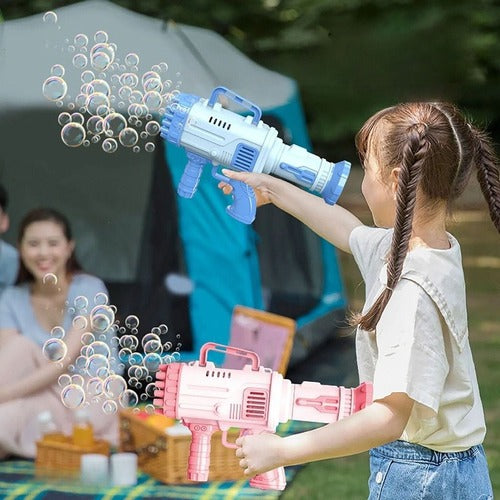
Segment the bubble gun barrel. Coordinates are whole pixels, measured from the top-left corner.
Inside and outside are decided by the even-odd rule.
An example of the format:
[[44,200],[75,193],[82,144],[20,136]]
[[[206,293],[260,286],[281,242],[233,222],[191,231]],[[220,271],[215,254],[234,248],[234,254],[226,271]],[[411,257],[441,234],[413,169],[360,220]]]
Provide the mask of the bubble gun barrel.
[[[166,140],[185,149],[188,154],[188,162],[178,187],[178,195],[189,199],[194,196],[204,166],[209,162],[213,165],[212,174],[216,179],[230,184],[233,188],[234,203],[226,208],[229,215],[244,223],[249,224],[255,219],[256,208],[255,195],[252,189],[242,182],[232,180],[216,171],[219,165],[238,171],[261,172],[274,175],[294,183],[322,196],[327,203],[332,204],[336,203],[342,191],[350,171],[350,163],[346,161],[331,163],[309,152],[305,148],[295,145],[285,145],[279,137],[276,129],[267,125],[261,121],[262,111],[258,106],[224,87],[216,87],[208,100],[191,94],[182,93],[172,99],[167,106],[163,120],[160,134]],[[222,96],[249,110],[252,115],[244,116],[222,107],[218,100]]]

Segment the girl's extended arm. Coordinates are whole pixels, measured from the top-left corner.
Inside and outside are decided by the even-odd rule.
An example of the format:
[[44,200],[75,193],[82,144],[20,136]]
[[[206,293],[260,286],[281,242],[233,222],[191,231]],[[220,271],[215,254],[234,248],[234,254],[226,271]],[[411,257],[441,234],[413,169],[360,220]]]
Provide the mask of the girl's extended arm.
[[[348,211],[338,205],[329,205],[320,197],[307,192],[290,183],[266,174],[239,172],[223,169],[223,174],[232,179],[244,182],[256,190],[258,197],[258,204],[272,203],[278,207],[296,218],[308,226],[315,232],[338,248],[350,253],[349,242],[349,235],[354,228],[362,224],[358,218]],[[224,193],[229,193],[231,189],[224,189]],[[227,187],[226,184],[220,187]]]
[[245,468],[245,475],[251,476],[272,470],[280,466],[287,466],[325,459],[342,457],[363,452],[399,438],[407,424],[414,402],[405,393],[393,393],[385,398],[377,401],[361,411],[347,418],[314,430],[282,438],[272,434],[264,434],[238,438],[236,444],[241,447],[236,451],[236,456],[242,458],[240,465]]

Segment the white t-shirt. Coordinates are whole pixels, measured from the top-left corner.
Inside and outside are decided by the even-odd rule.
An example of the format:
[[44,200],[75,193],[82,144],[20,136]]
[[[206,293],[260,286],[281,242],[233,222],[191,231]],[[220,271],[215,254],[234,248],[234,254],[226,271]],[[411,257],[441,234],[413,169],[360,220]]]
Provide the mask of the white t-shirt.
[[[443,452],[463,451],[482,442],[486,431],[483,411],[468,336],[465,287],[460,248],[457,240],[448,233],[451,248],[446,250],[419,247],[409,252],[404,261],[402,274],[373,334],[358,328],[356,336],[356,350],[360,382],[367,381],[373,382],[375,401],[396,392],[404,392],[416,402],[401,439]],[[349,245],[366,285],[366,297],[363,313],[367,311],[387,284],[387,257],[390,250],[393,230],[358,226],[350,234]]]

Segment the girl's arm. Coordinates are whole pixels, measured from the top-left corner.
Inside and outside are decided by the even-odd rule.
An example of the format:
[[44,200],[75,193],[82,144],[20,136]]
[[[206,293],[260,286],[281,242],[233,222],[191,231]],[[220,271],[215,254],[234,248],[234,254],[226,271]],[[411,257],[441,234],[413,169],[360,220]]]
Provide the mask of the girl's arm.
[[[45,360],[44,364],[36,371],[30,374],[9,386],[0,387],[0,402],[9,401],[15,399],[19,399],[35,393],[48,387],[57,381],[58,377],[67,370],[69,364],[73,363],[76,358],[79,354],[81,347],[81,336],[84,332],[84,330],[71,329],[66,335],[64,339],[67,349],[67,354],[62,362],[62,368],[59,364]],[[2,337],[0,330],[0,340]]]
[[251,476],[274,469],[280,466],[286,466],[332,458],[336,458],[360,453],[389,442],[399,439],[408,421],[414,402],[406,393],[393,393],[385,398],[377,401],[364,409],[347,418],[331,424],[309,431],[282,438],[272,434],[263,434],[239,438],[235,443],[241,447],[236,451],[236,457],[241,457],[240,466],[246,467],[245,474]]
[[[338,205],[329,205],[321,198],[305,191],[288,182],[269,175],[234,171],[223,169],[223,174],[232,179],[245,182],[256,191],[258,205],[272,203],[304,223],[320,236],[328,241],[341,250],[351,253],[349,246],[349,237],[352,230],[362,224],[358,218],[348,211]],[[220,186],[227,195],[232,190],[227,184],[221,183]]]

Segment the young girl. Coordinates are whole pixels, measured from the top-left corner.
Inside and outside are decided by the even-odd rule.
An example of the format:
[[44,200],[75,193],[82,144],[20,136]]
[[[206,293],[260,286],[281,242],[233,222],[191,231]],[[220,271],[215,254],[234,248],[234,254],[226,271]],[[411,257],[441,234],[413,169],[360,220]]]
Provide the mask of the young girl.
[[[352,253],[365,281],[366,300],[361,316],[357,318],[356,348],[360,381],[371,381],[374,387],[374,403],[351,417],[308,432],[283,438],[269,434],[239,438],[236,454],[247,477],[279,467],[370,451],[369,499],[493,499],[487,464],[482,445],[485,434],[485,422],[468,337],[465,288],[459,243],[445,228],[446,215],[451,203],[463,192],[471,174],[475,169],[496,228],[500,231],[500,183],[496,158],[485,134],[467,122],[454,106],[444,103],[408,103],[384,109],[369,119],[357,135],[356,144],[364,170],[362,190],[377,227],[364,226],[354,215],[337,205],[329,206],[321,199],[279,179],[263,174],[223,171],[231,179],[243,181],[255,189],[259,204],[272,203],[294,216],[340,249]],[[232,191],[229,185],[222,183],[218,186],[227,194]]]
[[[65,407],[61,401],[61,389],[57,382],[59,377],[78,356],[82,347],[81,336],[85,331],[71,326],[75,313],[71,313],[67,304],[73,305],[78,296],[86,297],[90,305],[97,293],[108,293],[103,283],[99,278],[83,273],[74,253],[74,243],[68,221],[63,215],[53,209],[35,209],[27,214],[21,222],[18,241],[21,262],[16,286],[6,288],[0,299],[0,459],[11,454],[34,458],[37,435],[37,415],[46,410],[50,411],[58,428],[67,434],[72,430],[73,411]],[[91,420],[96,436],[116,443],[118,438],[117,416],[106,414],[93,404],[89,409]],[[51,336],[51,330],[56,326],[63,326],[66,332],[64,339],[67,349],[67,355],[60,366],[45,359],[42,353],[42,346]]]

